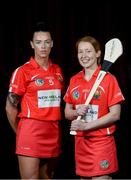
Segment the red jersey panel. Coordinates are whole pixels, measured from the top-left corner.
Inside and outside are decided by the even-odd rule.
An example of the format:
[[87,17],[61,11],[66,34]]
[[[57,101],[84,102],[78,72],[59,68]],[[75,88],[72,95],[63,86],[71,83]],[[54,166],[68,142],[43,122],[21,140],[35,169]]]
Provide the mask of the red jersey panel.
[[[123,102],[124,98],[118,84],[116,77],[109,73],[107,73],[97,89],[88,107],[88,111],[85,116],[84,118],[87,122],[95,120],[103,116],[109,112],[109,107],[118,103]],[[95,81],[97,77],[100,70],[101,66],[99,66],[94,73],[92,77],[89,81],[85,80],[84,75],[84,71],[85,70],[81,71],[71,78],[69,86],[66,93],[64,97],[64,101],[70,104],[73,104],[74,110],[80,104],[84,104]],[[115,130],[115,125],[113,125],[108,128],[104,128],[94,131],[90,132],[90,133],[85,131],[81,132],[78,132],[77,135],[92,136],[96,136],[108,134],[112,134]]]
[[39,66],[33,58],[31,58],[29,62],[28,62],[16,69],[12,75],[10,82],[10,85],[9,92],[13,92],[22,97],[21,102],[21,111],[19,115],[20,118],[29,118],[41,120],[60,120],[61,118],[61,112],[60,108],[61,100],[61,92],[63,88],[63,77],[61,69],[59,66],[50,62],[50,67],[46,70],[45,70]]

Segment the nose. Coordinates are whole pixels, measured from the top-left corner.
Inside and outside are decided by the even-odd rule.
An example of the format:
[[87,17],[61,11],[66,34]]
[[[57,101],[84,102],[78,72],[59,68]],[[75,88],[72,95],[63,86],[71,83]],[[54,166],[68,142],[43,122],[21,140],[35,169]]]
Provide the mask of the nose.
[[44,43],[43,42],[41,48],[44,49],[46,48],[46,44]]
[[85,53],[84,51],[82,54],[82,57],[86,57],[87,55],[86,51]]

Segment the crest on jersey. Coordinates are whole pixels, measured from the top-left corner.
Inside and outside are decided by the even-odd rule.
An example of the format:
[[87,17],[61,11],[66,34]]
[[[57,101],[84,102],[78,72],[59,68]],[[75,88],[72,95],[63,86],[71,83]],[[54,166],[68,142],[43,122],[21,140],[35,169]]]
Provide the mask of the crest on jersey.
[[75,100],[79,98],[79,96],[80,96],[78,91],[77,90],[73,92],[73,97]]
[[93,97],[95,98],[93,99],[99,99],[102,92],[101,88],[99,87],[98,87]]
[[103,169],[107,169],[109,166],[109,162],[106,160],[102,160],[100,163],[100,167]]
[[63,78],[61,74],[60,73],[56,73],[57,77],[57,79],[61,82],[63,82]]
[[39,78],[35,80],[35,84],[38,86],[42,86],[44,84],[44,80]]

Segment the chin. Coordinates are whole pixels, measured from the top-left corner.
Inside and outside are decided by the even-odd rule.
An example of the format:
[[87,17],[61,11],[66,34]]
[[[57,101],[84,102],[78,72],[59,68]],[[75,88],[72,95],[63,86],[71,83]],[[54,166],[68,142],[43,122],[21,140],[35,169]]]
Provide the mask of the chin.
[[48,57],[46,56],[48,55],[42,55],[39,57],[44,58]]
[[82,65],[83,68],[89,68],[91,66],[87,65]]

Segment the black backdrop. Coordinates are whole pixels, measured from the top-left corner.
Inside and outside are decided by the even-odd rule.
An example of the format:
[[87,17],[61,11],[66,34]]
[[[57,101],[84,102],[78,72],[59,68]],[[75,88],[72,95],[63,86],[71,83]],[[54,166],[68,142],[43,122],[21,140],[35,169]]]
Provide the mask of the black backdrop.
[[[51,26],[54,43],[54,47],[51,55],[54,61],[58,63],[62,68],[65,76],[66,85],[68,85],[69,79],[75,73],[80,70],[80,67],[77,60],[75,47],[75,43],[78,38],[85,35],[90,35],[96,37],[100,42],[104,50],[105,43],[110,39],[115,37],[119,38],[122,42],[124,50],[123,54],[116,63],[112,66],[110,70],[117,78],[126,100],[122,107],[122,112],[120,121],[118,123],[118,128],[115,135],[118,149],[119,171],[115,176],[115,178],[121,178],[126,179],[131,178],[130,172],[131,170],[130,164],[131,158],[130,151],[131,153],[130,130],[131,121],[130,116],[130,102],[131,98],[130,94],[131,72],[131,64],[129,54],[130,28],[129,30],[130,5],[125,1],[93,1],[83,0],[79,1],[67,0],[39,0],[25,1],[20,0],[16,2],[10,1],[4,1],[0,6],[0,54],[1,52],[0,61],[0,124],[0,178],[4,179],[15,179],[19,178],[19,175],[17,159],[15,153],[15,136],[7,120],[5,112],[5,101],[8,89],[9,81],[12,71],[17,67],[26,62],[32,53],[29,42],[29,38],[31,30],[31,26],[34,21],[48,19]],[[69,122],[64,118],[62,122],[63,144],[63,153],[61,157],[60,165],[55,175],[55,178],[66,179],[76,178],[74,168],[74,141],[73,137],[69,136]]]

